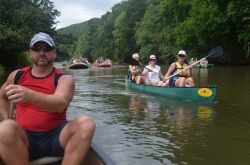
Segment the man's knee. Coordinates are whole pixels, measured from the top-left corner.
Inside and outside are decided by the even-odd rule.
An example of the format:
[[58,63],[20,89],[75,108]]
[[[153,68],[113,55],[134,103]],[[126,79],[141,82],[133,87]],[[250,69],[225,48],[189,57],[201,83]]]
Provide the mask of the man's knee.
[[95,128],[95,121],[89,117],[85,116],[81,116],[76,119],[76,123],[78,128],[78,132],[79,131],[84,134],[86,135],[86,133],[91,135],[91,137],[93,133]]
[[11,120],[5,120],[0,123],[0,143],[11,143],[17,138],[20,127],[19,126],[15,121]]

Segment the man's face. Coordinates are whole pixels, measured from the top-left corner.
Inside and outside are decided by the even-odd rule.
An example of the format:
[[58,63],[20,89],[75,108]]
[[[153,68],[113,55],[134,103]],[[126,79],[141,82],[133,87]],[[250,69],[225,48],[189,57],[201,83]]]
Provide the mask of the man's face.
[[35,43],[33,47],[31,47],[29,51],[30,51],[30,55],[32,63],[39,66],[43,66],[52,65],[54,60],[56,57],[56,55],[55,48],[49,46],[46,42],[40,41],[36,43]]

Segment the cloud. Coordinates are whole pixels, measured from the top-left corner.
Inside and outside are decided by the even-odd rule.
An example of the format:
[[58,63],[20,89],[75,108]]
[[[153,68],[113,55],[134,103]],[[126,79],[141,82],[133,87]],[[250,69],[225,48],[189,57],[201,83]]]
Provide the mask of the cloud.
[[55,8],[61,12],[61,16],[56,20],[59,22],[56,27],[57,29],[60,28],[71,25],[72,24],[83,22],[95,17],[100,17],[112,8],[112,6],[120,2],[122,0],[72,0],[68,1],[64,0],[50,0],[55,3]]

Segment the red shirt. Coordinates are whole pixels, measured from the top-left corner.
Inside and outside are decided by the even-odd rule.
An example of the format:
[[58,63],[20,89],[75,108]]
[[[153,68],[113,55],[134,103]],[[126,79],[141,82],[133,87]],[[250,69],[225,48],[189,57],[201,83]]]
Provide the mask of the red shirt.
[[[54,113],[48,112],[40,108],[28,103],[18,103],[16,106],[16,120],[24,129],[32,131],[46,131],[66,122],[66,108],[63,112],[59,113]],[[48,76],[40,78],[41,77],[36,77],[31,74],[31,71],[32,67],[27,67],[20,70],[24,71],[24,72],[21,77],[17,84],[25,87],[34,91],[49,95],[53,95],[56,89],[56,87],[54,84],[54,79],[56,74],[63,74],[63,72],[55,68],[53,70]]]

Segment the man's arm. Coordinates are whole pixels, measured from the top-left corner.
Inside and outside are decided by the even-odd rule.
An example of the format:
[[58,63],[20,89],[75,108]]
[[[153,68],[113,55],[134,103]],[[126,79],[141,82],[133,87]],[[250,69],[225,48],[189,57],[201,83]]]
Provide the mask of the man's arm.
[[14,84],[14,78],[17,72],[17,70],[15,71],[13,71],[8,77],[6,81],[2,86],[0,90],[0,111],[2,118],[2,119],[6,120],[4,119],[8,119],[8,115],[10,106],[10,100],[7,98],[5,89],[8,85],[13,84]]
[[59,79],[58,84],[55,93],[51,95],[44,94],[37,92],[31,90],[26,88],[19,85],[10,85],[5,88],[8,99],[12,99],[14,103],[22,102],[29,103],[42,109],[48,112],[57,113],[63,112],[67,106],[68,106],[74,95],[75,83],[73,79],[70,75],[64,75]]

